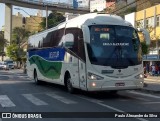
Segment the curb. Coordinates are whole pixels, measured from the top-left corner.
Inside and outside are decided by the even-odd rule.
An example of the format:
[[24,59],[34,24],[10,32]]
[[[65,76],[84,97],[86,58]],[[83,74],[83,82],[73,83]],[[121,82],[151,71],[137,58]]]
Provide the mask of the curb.
[[160,91],[151,90],[145,89],[138,89],[140,90],[136,90],[136,91],[148,93],[153,94],[160,94]]
[[152,94],[156,94],[160,93],[160,90],[156,91],[156,90],[145,89],[145,87],[146,87],[150,84],[144,83],[144,88],[137,90],[136,91],[148,93]]

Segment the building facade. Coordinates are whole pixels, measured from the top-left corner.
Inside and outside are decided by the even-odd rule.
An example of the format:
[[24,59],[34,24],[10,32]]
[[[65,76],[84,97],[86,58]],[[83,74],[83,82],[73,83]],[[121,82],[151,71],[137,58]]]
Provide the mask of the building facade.
[[104,11],[106,8],[106,0],[90,0],[90,12]]
[[[33,32],[37,32],[41,30],[41,27],[38,25],[42,22],[43,18],[38,14],[34,16],[23,17],[21,13],[20,15],[19,11],[16,15],[12,15],[12,29],[14,29],[16,27],[23,27],[28,31]],[[4,27],[1,29],[6,29]]]
[[150,7],[154,6],[158,4],[160,4],[160,0],[136,0],[137,6],[137,11],[139,11]]
[[136,0],[106,0],[107,13],[117,13],[115,14],[119,13],[123,12],[122,13],[128,9],[131,8],[136,7]]
[[25,17],[25,20],[23,20],[25,24],[25,29],[31,32],[37,32],[41,30],[41,28],[39,24],[42,22],[43,18],[41,16],[37,15],[38,16],[33,16]]
[[19,11],[16,15],[12,15],[12,29],[14,29],[16,27],[24,27],[23,18],[22,14],[19,13]]
[[[130,22],[131,22],[134,27],[139,28],[144,28],[148,30],[150,34],[151,40],[150,49],[149,54],[144,56],[144,58],[143,58],[145,62],[149,62],[151,64],[160,64],[160,4],[153,6],[140,11],[129,14],[125,16],[125,19]],[[140,36],[142,42],[143,40],[144,42],[143,36]]]
[[89,0],[77,0],[78,4],[78,8],[82,8],[80,7],[85,8],[89,8]]
[[106,12],[109,13],[115,9],[115,6],[116,0],[106,0]]

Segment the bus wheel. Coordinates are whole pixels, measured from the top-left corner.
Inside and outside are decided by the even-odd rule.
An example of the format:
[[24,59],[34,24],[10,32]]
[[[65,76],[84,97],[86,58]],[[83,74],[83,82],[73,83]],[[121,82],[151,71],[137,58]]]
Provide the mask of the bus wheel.
[[74,93],[74,89],[71,82],[71,78],[69,77],[67,80],[66,86],[69,93],[73,94]]
[[34,78],[35,84],[38,84],[36,85],[40,84],[39,80],[38,79],[36,69],[34,72]]
[[110,93],[115,95],[115,93],[116,95],[118,91],[117,90],[114,90],[110,91]]

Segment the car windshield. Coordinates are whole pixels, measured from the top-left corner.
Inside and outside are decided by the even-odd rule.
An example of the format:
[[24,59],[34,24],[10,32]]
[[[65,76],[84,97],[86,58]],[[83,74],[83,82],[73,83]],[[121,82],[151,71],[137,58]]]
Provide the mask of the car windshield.
[[94,25],[96,26],[91,26],[89,27],[90,31],[90,43],[87,44],[87,46],[89,58],[92,64],[99,65],[110,66],[114,68],[126,68],[126,67],[140,64],[142,60],[141,54],[140,43],[136,30],[134,28],[125,26],[107,25]]

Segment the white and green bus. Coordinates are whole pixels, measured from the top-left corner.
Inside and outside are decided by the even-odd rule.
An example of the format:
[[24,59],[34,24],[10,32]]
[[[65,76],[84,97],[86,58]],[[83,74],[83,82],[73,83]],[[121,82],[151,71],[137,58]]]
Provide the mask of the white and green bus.
[[77,17],[60,24],[55,27],[36,34],[29,37],[28,45],[27,58],[27,72],[29,77],[34,79],[37,84],[42,81],[63,85],[67,88],[69,92],[73,92],[75,88],[87,91],[113,91],[133,89],[138,89],[143,87],[143,74],[142,57],[140,41],[136,29],[134,29],[130,23],[124,20],[120,17],[115,15],[102,14],[94,13],[88,13],[90,14],[81,15]]

